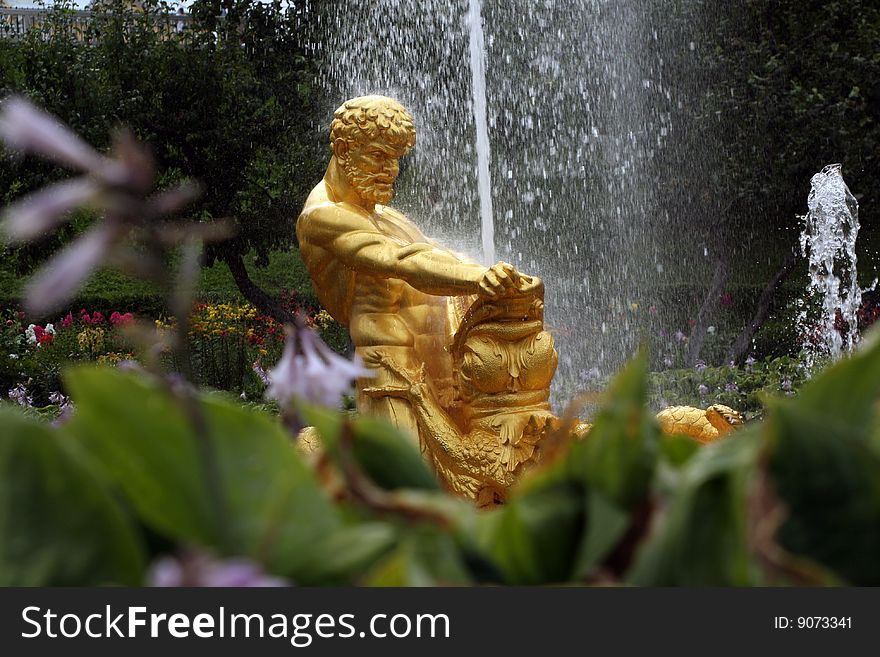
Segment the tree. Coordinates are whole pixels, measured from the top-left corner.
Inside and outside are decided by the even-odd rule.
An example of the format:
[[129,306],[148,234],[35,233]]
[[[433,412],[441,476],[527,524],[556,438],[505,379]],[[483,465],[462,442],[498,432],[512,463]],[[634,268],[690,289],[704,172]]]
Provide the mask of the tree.
[[[193,21],[183,34],[176,34],[168,5],[148,1],[143,12],[133,11],[121,0],[114,0],[93,17],[82,39],[65,22],[65,11],[51,12],[50,21],[55,27],[33,32],[21,41],[0,42],[0,49],[11,54],[0,63],[0,89],[25,93],[83,134],[91,142],[102,146],[108,124],[126,125],[154,148],[166,184],[185,177],[198,179],[206,191],[192,211],[203,221],[231,219],[237,230],[234,238],[206,250],[207,263],[219,260],[228,265],[242,294],[264,312],[281,320],[289,319],[288,311],[251,281],[242,257],[254,249],[260,262],[266,262],[270,251],[295,245],[294,219],[312,183],[320,178],[319,137],[310,125],[315,99],[310,83],[313,76],[298,27],[304,10],[296,3],[285,9],[279,0],[269,5],[249,0],[229,4],[227,17],[219,18],[219,2],[199,2],[194,6]],[[0,182],[20,193],[62,173],[28,161],[0,166]],[[39,245],[33,254],[18,254],[27,266],[58,244]]]

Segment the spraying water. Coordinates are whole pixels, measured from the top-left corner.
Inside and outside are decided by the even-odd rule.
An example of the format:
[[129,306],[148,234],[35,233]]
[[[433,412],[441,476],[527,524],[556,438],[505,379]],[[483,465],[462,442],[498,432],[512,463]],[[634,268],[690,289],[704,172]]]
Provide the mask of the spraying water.
[[810,367],[817,356],[825,356],[835,359],[852,350],[859,338],[857,313],[861,303],[861,290],[858,283],[856,245],[859,230],[858,203],[843,180],[840,163],[825,167],[811,178],[811,190],[808,197],[808,214],[803,217],[804,227],[800,240],[803,255],[808,258],[809,283],[807,287],[808,299],[814,302],[801,312],[800,325],[805,331],[805,345]]
[[474,122],[476,130],[476,141],[478,180],[478,192],[480,207],[482,252],[484,264],[490,265],[495,263],[494,226],[489,165],[490,151],[488,128],[485,65],[485,48],[480,6],[480,0],[470,0],[468,17],[470,66],[472,77]]
[[[649,307],[658,323],[682,286],[698,286],[711,279],[713,268],[701,232],[713,212],[710,156],[717,146],[683,127],[682,114],[699,111],[699,39],[702,1],[647,0],[374,0],[317,4],[319,32],[313,39],[314,55],[321,64],[320,85],[334,101],[374,92],[394,97],[409,109],[415,119],[418,145],[403,162],[393,203],[432,237],[479,262],[508,261],[525,274],[541,276],[546,282],[546,321],[555,338],[560,358],[553,395],[584,371],[615,372],[636,350]],[[672,291],[658,304],[652,297],[659,290]],[[317,129],[327,131],[332,107]]]

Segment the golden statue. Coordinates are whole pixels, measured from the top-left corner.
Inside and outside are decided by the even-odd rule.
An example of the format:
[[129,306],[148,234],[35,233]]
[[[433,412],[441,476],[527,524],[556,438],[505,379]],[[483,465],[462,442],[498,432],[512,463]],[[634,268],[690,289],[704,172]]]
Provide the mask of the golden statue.
[[[451,363],[445,349],[451,334],[449,296],[478,296],[491,299],[530,280],[504,262],[488,268],[467,261],[429,240],[406,216],[388,206],[399,171],[399,159],[415,145],[415,131],[411,117],[399,103],[384,96],[367,96],[349,100],[336,111],[329,135],[333,154],[323,180],[311,191],[295,227],[304,262],[313,280],[319,299],[335,320],[349,328],[356,352],[367,362],[376,348],[399,367],[411,370],[426,366],[429,382],[438,398],[448,402],[451,398]],[[416,437],[419,425],[408,401],[392,396],[367,396],[361,393],[366,381],[358,381],[358,407],[360,412],[386,417],[399,428]],[[395,382],[384,369],[377,369],[377,379],[367,380],[372,387]]]
[[[416,440],[446,487],[487,507],[500,502],[525,468],[541,459],[541,440],[560,424],[549,408],[549,391],[558,361],[552,337],[543,327],[543,282],[502,262],[488,268],[468,261],[428,239],[406,216],[388,206],[399,171],[399,159],[416,144],[412,118],[399,103],[383,95],[350,99],[337,110],[330,131],[332,156],[323,179],[311,192],[298,219],[296,231],[302,255],[322,304],[337,321],[349,328],[356,352],[377,376],[358,381],[358,412],[384,417]],[[704,442],[717,439],[742,420],[732,408],[710,407],[709,411],[679,407],[658,415],[666,432],[686,434]],[[578,437],[587,434],[590,425],[580,424],[574,430]]]

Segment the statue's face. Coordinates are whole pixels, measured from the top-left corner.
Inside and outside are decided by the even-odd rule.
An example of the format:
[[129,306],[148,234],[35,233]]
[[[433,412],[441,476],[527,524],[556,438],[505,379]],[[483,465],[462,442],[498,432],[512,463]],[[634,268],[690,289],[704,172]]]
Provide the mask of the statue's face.
[[393,185],[399,173],[399,160],[403,153],[389,145],[376,142],[351,144],[342,161],[342,165],[349,182],[361,198],[371,203],[387,204],[393,196]]

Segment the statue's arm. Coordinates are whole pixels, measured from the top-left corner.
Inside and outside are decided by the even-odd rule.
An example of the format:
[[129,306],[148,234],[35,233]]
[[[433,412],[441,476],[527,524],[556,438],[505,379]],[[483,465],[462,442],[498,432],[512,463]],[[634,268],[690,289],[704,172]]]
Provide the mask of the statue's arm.
[[329,204],[310,213],[304,231],[305,238],[329,251],[347,266],[356,271],[363,271],[382,278],[400,278],[420,291],[433,295],[448,295],[479,294],[487,269],[480,265],[463,262],[451,253],[426,242],[404,244],[382,233],[363,215],[335,204]]

